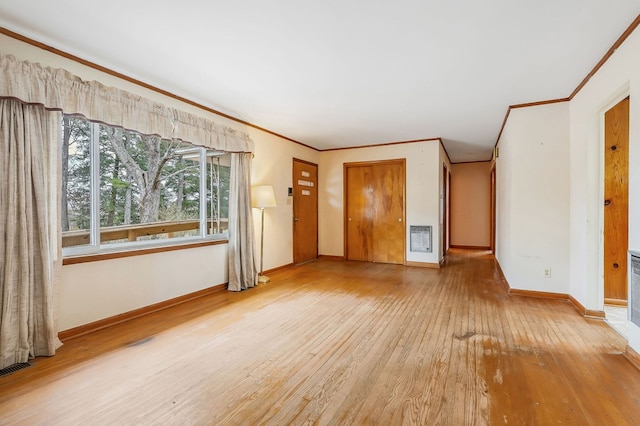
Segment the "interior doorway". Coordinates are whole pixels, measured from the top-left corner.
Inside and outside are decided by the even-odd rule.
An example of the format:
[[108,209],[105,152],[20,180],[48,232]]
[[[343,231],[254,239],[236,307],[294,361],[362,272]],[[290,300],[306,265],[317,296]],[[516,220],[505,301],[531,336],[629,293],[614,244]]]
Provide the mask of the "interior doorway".
[[295,266],[318,258],[318,165],[313,163],[293,158],[293,259]]
[[448,242],[447,251],[450,247],[451,243],[451,183],[452,179],[451,168],[450,166],[448,173],[447,180],[447,197],[446,201],[447,207],[447,226],[445,230],[448,238]]
[[496,239],[496,176],[495,163],[491,169],[490,176],[491,193],[490,196],[490,247],[491,253],[495,255],[496,251],[495,249]]
[[445,163],[443,163],[443,173],[442,177],[443,187],[443,242],[443,249],[442,254],[443,258],[446,256],[448,248],[448,210],[448,178],[449,174]]
[[627,300],[628,262],[628,180],[629,156],[628,152],[629,138],[629,98],[627,97],[606,112],[604,118],[604,217],[603,244],[604,296],[605,304],[612,305],[626,306]]

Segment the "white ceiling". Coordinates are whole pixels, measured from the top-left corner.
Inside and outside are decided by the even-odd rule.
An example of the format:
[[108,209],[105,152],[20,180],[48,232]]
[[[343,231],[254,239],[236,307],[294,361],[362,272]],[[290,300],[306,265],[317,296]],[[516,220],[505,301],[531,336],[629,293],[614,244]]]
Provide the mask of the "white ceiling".
[[0,26],[311,146],[322,149],[441,137],[453,162],[488,160],[509,105],[568,97],[640,12],[640,0],[366,0],[172,0],[109,0],[98,3],[76,0],[0,0]]

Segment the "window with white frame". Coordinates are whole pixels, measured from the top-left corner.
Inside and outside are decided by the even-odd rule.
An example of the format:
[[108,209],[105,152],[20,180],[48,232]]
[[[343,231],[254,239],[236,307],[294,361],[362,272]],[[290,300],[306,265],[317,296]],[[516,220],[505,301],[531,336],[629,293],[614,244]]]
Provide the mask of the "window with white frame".
[[61,212],[63,254],[80,254],[183,242],[199,239],[225,238],[228,226],[230,154],[150,135],[145,135],[115,127],[90,122],[83,118],[65,115],[62,124],[62,189]]

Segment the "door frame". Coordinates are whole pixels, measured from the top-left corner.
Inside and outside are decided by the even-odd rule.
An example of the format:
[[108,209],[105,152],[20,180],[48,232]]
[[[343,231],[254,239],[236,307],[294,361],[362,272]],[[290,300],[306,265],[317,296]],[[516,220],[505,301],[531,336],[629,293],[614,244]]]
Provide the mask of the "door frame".
[[448,248],[448,233],[449,221],[448,214],[449,216],[448,199],[449,194],[448,187],[448,180],[449,172],[446,163],[443,162],[443,173],[442,177],[443,185],[443,227],[442,231],[443,233],[443,242],[442,259],[444,259],[447,254]]
[[[598,305],[604,310],[605,300],[605,284],[604,267],[605,256],[604,245],[605,237],[604,233],[605,227],[605,208],[603,200],[605,199],[605,178],[606,174],[605,153],[606,146],[605,129],[605,117],[606,113],[626,99],[629,99],[630,106],[629,107],[631,112],[631,107],[630,90],[628,86],[622,91],[617,93],[605,107],[600,112],[600,134],[599,157],[599,167],[600,169],[598,199],[597,200],[599,211],[599,216],[598,220],[599,224],[598,255],[598,279],[599,283],[598,288],[599,301]],[[610,304],[615,304],[615,300],[609,300]],[[627,148],[629,149],[630,140],[629,138]],[[627,265],[627,276],[629,269],[629,265]]]
[[[306,164],[315,167],[317,172],[316,181],[316,189],[315,193],[316,201],[316,207],[315,211],[316,221],[316,245],[315,249],[316,253],[316,260],[319,256],[319,227],[318,206],[319,184],[319,168],[318,164],[305,160],[294,157],[292,159],[292,188],[295,188],[295,183],[296,176],[294,176],[294,163],[297,162]],[[293,264],[296,265],[296,261],[295,256],[296,252],[295,223],[295,206],[296,200],[295,189],[292,196],[292,215],[291,219],[292,233],[292,256]]]
[[497,185],[496,176],[496,166],[495,161],[491,168],[490,175],[490,241],[490,249],[492,254],[496,255],[496,206],[497,192],[496,183]]
[[348,168],[355,167],[369,167],[378,165],[399,164],[402,166],[403,198],[403,205],[402,220],[404,224],[404,231],[402,236],[403,242],[403,260],[402,264],[406,266],[406,236],[407,232],[406,211],[406,158],[397,158],[399,159],[379,160],[375,161],[355,162],[343,163],[343,254],[343,258],[347,260],[348,234],[348,183],[347,176]]
[[452,177],[451,168],[451,164],[448,171],[447,182],[447,186],[448,190],[447,195],[447,199],[446,201],[447,205],[448,219],[446,232],[448,237],[448,243],[447,252],[451,245],[451,175]]

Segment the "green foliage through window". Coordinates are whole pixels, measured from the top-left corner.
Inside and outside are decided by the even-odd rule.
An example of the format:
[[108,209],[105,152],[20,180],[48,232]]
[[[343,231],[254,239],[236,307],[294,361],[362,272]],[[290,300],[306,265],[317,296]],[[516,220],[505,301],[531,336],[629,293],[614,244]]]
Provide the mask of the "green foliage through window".
[[[212,151],[192,145],[104,125],[91,123],[84,119],[65,115],[63,119],[62,174],[62,217],[63,247],[86,246],[100,246],[137,241],[184,237],[194,237],[225,233],[228,228],[228,213],[230,166],[229,154]],[[92,223],[95,228],[94,235],[99,235],[99,241],[91,241]]]

